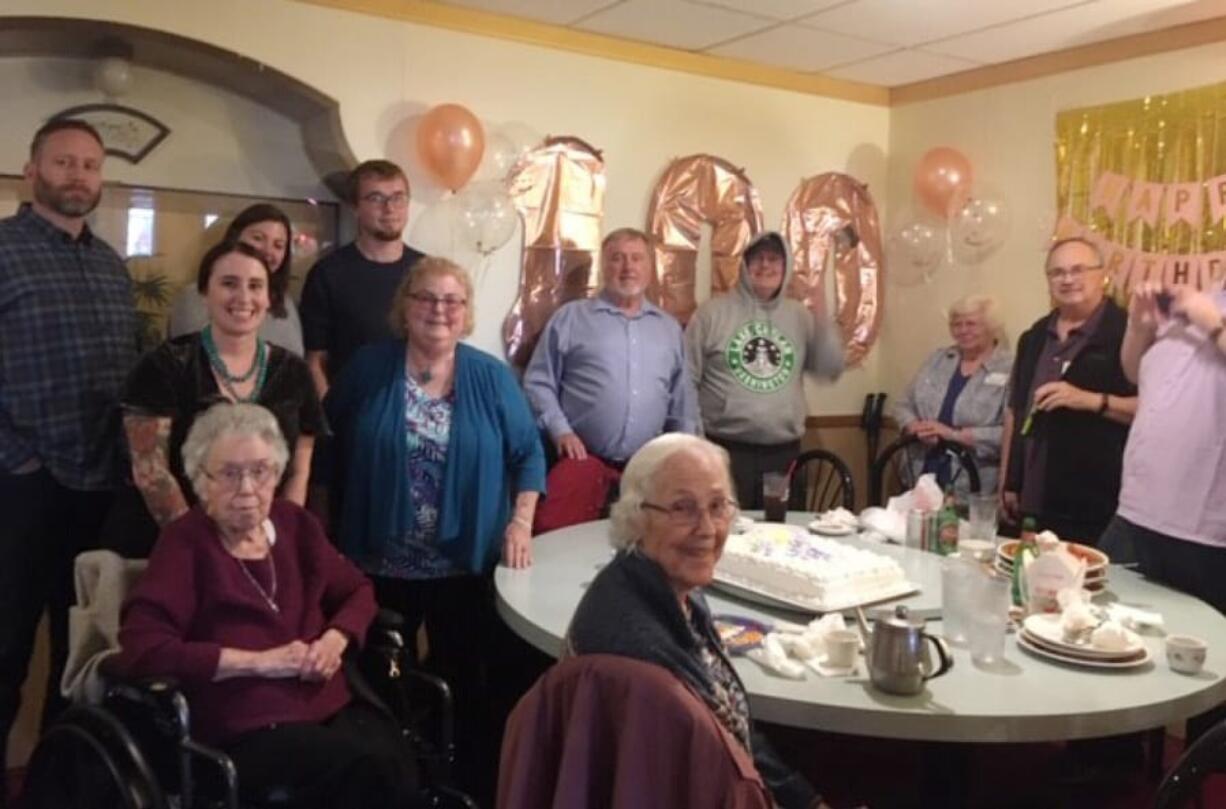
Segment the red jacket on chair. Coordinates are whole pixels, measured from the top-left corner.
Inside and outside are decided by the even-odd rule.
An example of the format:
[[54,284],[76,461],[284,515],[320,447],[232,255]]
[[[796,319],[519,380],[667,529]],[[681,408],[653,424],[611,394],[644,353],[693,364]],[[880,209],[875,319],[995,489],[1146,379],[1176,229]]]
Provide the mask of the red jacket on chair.
[[545,674],[521,700],[508,720],[501,756],[497,802],[498,809],[734,809],[770,809],[772,802],[748,752],[722,725],[701,699],[663,667],[615,655],[584,655],[564,660]]

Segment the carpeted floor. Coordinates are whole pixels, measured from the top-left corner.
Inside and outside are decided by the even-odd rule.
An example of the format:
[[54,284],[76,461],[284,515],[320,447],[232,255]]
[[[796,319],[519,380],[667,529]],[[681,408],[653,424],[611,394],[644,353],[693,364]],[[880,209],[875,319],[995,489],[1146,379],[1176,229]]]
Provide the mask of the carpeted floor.
[[[1070,762],[1068,751],[1057,745],[983,745],[969,750],[969,807],[980,809],[1150,809],[1156,785],[1141,768],[1130,767],[1123,762],[1089,768]],[[921,752],[918,745],[830,736],[814,747],[812,734],[804,734],[804,754],[814,765],[803,768],[822,784],[830,801],[837,808],[866,804],[871,809],[941,809],[939,803],[920,799],[920,790],[934,769],[931,756],[941,756],[941,746],[926,745],[929,749]],[[1226,776],[1213,776],[1206,785],[1204,809],[1226,809]],[[801,751],[786,729],[771,728],[771,735],[789,761]],[[1165,748],[1166,770],[1172,766],[1182,751],[1182,741],[1168,736]],[[10,770],[9,787],[15,791],[20,785],[21,770]]]

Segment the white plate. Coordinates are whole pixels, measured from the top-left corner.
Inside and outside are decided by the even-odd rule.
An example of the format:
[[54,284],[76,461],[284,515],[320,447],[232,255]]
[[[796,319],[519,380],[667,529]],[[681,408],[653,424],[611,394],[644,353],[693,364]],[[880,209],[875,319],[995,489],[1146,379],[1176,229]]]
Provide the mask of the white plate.
[[1113,670],[1126,670],[1147,666],[1151,663],[1152,657],[1146,647],[1142,656],[1134,660],[1119,661],[1115,660],[1095,660],[1068,656],[1039,645],[1027,639],[1026,633],[1019,633],[1016,637],[1016,642],[1018,647],[1035,656],[1077,667],[1082,667]]
[[816,520],[808,524],[809,531],[820,535],[833,537],[848,536],[857,533],[858,529],[855,527],[841,523],[827,522]]
[[799,598],[787,598],[766,592],[751,584],[729,577],[717,568],[712,582],[712,586],[751,602],[771,607],[779,607],[813,613],[839,612],[859,606],[864,606],[892,600],[918,592],[918,586],[910,582],[903,582],[895,586],[868,593],[854,599],[830,602],[820,602]]
[[1037,640],[1054,649],[1071,655],[1101,659],[1114,659],[1133,656],[1145,648],[1142,640],[1138,637],[1133,645],[1124,650],[1106,650],[1084,645],[1070,643],[1065,640],[1061,626],[1061,617],[1057,614],[1035,614],[1027,617],[1023,623],[1023,630]]

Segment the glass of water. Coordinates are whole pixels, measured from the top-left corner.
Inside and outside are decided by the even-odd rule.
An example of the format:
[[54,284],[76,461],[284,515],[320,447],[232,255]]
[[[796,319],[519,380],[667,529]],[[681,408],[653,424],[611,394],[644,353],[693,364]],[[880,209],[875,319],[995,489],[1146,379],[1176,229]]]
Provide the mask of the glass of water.
[[1011,601],[1010,580],[1000,575],[982,575],[974,583],[971,590],[965,625],[965,629],[972,658],[978,664],[989,665],[1003,659],[1005,638],[1008,622],[1008,614]]

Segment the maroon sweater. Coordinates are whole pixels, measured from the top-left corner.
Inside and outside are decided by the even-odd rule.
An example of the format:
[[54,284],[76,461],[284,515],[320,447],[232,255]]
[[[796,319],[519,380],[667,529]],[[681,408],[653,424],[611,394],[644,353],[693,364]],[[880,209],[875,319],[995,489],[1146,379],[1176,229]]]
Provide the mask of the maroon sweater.
[[178,678],[192,705],[192,736],[206,743],[221,743],[247,731],[277,723],[322,721],[346,706],[351,696],[342,674],[323,682],[305,682],[292,678],[274,679],[250,676],[213,682],[222,647],[259,651],[299,640],[313,642],[328,628],[336,628],[360,645],[377,609],[369,581],[329,544],[318,521],[302,508],[280,499],[272,504],[270,516],[277,534],[271,552],[276,568],[278,613],[272,610],[232,555],[224,549],[215,526],[198,506],[164,528],[150,558],[149,567],[124,604],[120,635],[121,653],[115,660],[116,672],[128,677],[167,676]]

